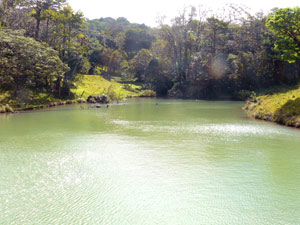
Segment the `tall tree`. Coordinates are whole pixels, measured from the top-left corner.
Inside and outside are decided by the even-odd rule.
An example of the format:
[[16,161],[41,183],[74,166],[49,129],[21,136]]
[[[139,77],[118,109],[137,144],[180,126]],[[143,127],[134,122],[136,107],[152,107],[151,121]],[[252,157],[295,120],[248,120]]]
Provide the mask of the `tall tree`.
[[53,90],[50,83],[62,80],[63,75],[69,69],[60,59],[57,52],[45,44],[38,42],[31,38],[24,37],[23,34],[18,31],[4,30],[0,30],[0,84],[4,87],[13,89],[16,97],[17,97],[17,91],[22,88],[34,88],[45,87],[50,90]]
[[56,10],[60,8],[66,1],[67,0],[25,0],[20,3],[22,7],[28,7],[33,10],[32,11],[31,16],[35,19],[36,23],[35,34],[35,39],[37,40],[39,39],[40,29],[41,22],[47,18],[47,10],[51,9]]
[[4,0],[0,1],[0,26],[7,26],[7,22],[6,20],[8,15],[11,10],[15,9],[18,4],[20,4],[21,0]]
[[275,49],[276,49],[282,52],[282,58],[289,62],[294,62],[300,60],[300,7],[294,7],[296,8],[291,8],[275,9],[274,12],[269,15],[267,21],[267,25],[275,34],[278,38],[275,45]]
[[56,24],[55,31],[54,29],[54,34],[59,37],[63,39],[61,43],[59,43],[59,47],[58,47],[61,54],[62,59],[66,56],[66,52],[69,53],[71,49],[71,46],[72,38],[76,37],[81,38],[85,36],[80,32],[80,28],[83,24],[84,23],[83,14],[80,12],[74,12],[72,8],[69,6],[65,6],[65,7],[54,14],[54,20]]

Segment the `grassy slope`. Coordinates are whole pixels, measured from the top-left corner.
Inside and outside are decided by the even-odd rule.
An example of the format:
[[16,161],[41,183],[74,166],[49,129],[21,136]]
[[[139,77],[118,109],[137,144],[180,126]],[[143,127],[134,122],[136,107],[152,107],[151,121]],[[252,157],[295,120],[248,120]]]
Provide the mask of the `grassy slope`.
[[[37,109],[41,108],[57,106],[57,105],[72,104],[77,102],[81,103],[85,101],[90,95],[97,95],[106,94],[113,100],[121,99],[131,97],[155,97],[155,92],[150,90],[145,90],[141,91],[141,86],[130,84],[122,84],[115,81],[109,81],[98,75],[82,75],[80,80],[74,83],[74,88],[71,90],[75,96],[75,100],[66,100],[58,99],[46,93],[42,93],[26,90],[26,103],[19,103],[24,101],[22,100],[13,100],[12,96],[12,92],[0,93],[0,113],[3,112],[19,111]],[[82,97],[81,99],[82,93],[84,93]]]
[[0,93],[0,106],[2,110],[0,108],[0,111],[3,111],[3,107],[7,105],[11,106],[14,110],[18,111],[25,110],[36,109],[48,106],[51,104],[55,103],[57,105],[62,103],[66,104],[66,101],[61,100],[54,97],[46,93],[35,92],[28,90],[27,89],[26,96],[26,103],[23,102],[23,100],[17,99],[13,99],[12,96],[12,92],[8,91],[4,93]]
[[249,115],[255,118],[279,123],[285,125],[295,127],[300,127],[300,87],[299,85],[295,87],[284,87],[276,91],[276,93],[270,94],[264,94],[256,98],[248,101],[244,109],[249,113]]
[[76,98],[80,98],[83,92],[84,92],[83,97],[84,99],[88,99],[86,98],[91,95],[95,95],[106,94],[111,96],[114,98],[123,99],[121,98],[131,97],[135,97],[140,96],[140,92],[139,91],[141,87],[136,85],[127,85],[126,89],[125,90],[124,85],[113,81],[109,81],[98,75],[83,75],[81,80],[76,82],[75,83],[76,88],[72,89],[72,92],[75,94]]

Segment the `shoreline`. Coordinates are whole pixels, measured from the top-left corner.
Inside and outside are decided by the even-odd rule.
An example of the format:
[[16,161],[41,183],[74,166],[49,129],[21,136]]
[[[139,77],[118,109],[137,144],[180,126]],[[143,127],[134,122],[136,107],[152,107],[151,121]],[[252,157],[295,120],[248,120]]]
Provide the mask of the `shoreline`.
[[88,102],[85,100],[77,99],[79,100],[73,100],[59,101],[55,101],[50,103],[37,105],[30,105],[23,107],[20,108],[12,106],[8,104],[0,106],[0,115],[3,114],[7,114],[20,113],[29,111],[33,111],[47,108],[51,108],[59,106],[77,104],[84,104]]
[[[296,129],[300,129],[300,116],[294,116],[286,117],[283,119],[274,118],[274,116],[272,113],[264,112],[258,112],[257,109],[261,104],[261,100],[255,101],[248,100],[245,105],[242,109],[247,115],[250,119],[263,121],[276,124],[277,125],[283,126]],[[97,105],[104,105],[106,104],[89,103],[88,101],[80,99],[75,100],[55,101],[47,104],[35,105],[26,106],[21,108],[15,108],[9,105],[0,105],[0,111],[0,115],[10,114],[21,113],[32,111],[34,111],[61,106],[79,104],[88,104],[95,105],[96,108],[102,108]],[[1,107],[7,108],[4,113],[2,109],[1,111]],[[148,97],[143,97],[139,96],[138,98],[150,98]],[[169,99],[175,99],[174,97]],[[202,101],[207,101],[206,99]],[[188,99],[183,99],[186,100]]]
[[246,112],[247,116],[253,119],[258,120],[264,121],[277,124],[279,125],[297,129],[300,129],[300,115],[291,115],[282,110],[283,109],[274,112],[268,111],[264,111],[261,106],[265,103],[261,100],[260,100],[256,102],[250,101],[246,102],[246,105],[242,109]]
[[[37,105],[33,105],[27,106],[20,108],[14,108],[14,107],[7,104],[5,105],[0,105],[0,115],[10,114],[26,112],[33,111],[41,110],[44,109],[57,107],[62,106],[78,104],[88,104],[95,105],[96,108],[101,108],[103,104],[104,105],[106,105],[115,104],[110,102],[105,104],[96,102],[97,103],[91,103],[86,100],[78,99],[76,100],[56,101],[46,104]],[[139,96],[132,96],[129,98],[153,98],[144,96],[143,97]],[[6,109],[5,112],[1,110],[1,107]]]

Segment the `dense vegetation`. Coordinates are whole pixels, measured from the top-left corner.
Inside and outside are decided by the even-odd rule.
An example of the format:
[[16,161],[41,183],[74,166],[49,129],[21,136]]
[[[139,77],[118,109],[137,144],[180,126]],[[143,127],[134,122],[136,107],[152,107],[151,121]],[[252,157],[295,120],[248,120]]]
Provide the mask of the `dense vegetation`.
[[[167,95],[171,97],[212,99],[223,97],[239,99],[245,99],[251,95],[252,91],[277,85],[298,83],[300,73],[298,56],[297,39],[292,35],[285,35],[286,31],[282,31],[280,26],[290,31],[299,30],[297,22],[298,8],[292,9],[276,9],[268,16],[261,14],[251,15],[239,7],[232,10],[241,14],[237,15],[229,11],[227,17],[223,18],[217,15],[210,15],[205,10],[192,7],[186,9],[177,17],[173,19],[172,25],[167,25],[161,22],[158,28],[151,29],[141,25],[131,24],[123,18],[115,20],[110,18],[88,21],[88,34],[101,43],[102,49],[94,51],[90,60],[93,68],[90,72],[95,73],[99,69],[99,73],[114,74],[121,76],[124,80],[129,79],[135,79],[142,83],[144,87],[155,90],[159,96]],[[290,15],[285,11],[291,11]],[[285,17],[285,21],[280,20]]]
[[12,0],[2,0],[0,7],[1,28],[0,33],[0,82],[0,88],[2,92],[11,93],[7,98],[14,102],[31,102],[37,93],[45,93],[59,98],[70,97],[70,83],[78,73],[83,72],[86,65],[84,58],[85,49],[84,35],[79,31],[84,22],[83,14],[74,12],[70,6],[66,5],[63,0],[52,0],[42,1],[28,0],[24,1]]
[[[114,80],[109,81],[98,75],[84,75],[80,77],[81,79],[74,82],[74,86],[71,90],[77,98],[83,97],[85,99],[92,95],[99,95],[103,94],[107,95],[111,99],[118,100],[126,98],[134,97],[145,96],[145,93],[140,91],[141,87],[137,85],[131,84],[122,84]],[[152,97],[156,93],[152,93],[152,95],[146,97]]]
[[230,6],[225,14],[219,15],[204,9],[192,7],[186,8],[169,24],[165,24],[162,17],[157,28],[151,28],[141,24],[132,24],[125,18],[104,18],[93,20],[85,19],[81,12],[76,12],[63,0],[1,0],[0,5],[0,89],[3,97],[17,102],[30,100],[37,93],[43,93],[56,98],[74,98],[80,92],[75,90],[79,80],[83,80],[80,74],[101,75],[108,79],[117,79],[124,84],[136,83],[147,89],[154,90],[158,96],[210,99],[222,98],[247,99],[254,91],[281,85],[294,85],[298,83],[300,74],[300,27],[299,22],[300,8],[275,9],[268,15],[258,14],[252,15],[240,7]]

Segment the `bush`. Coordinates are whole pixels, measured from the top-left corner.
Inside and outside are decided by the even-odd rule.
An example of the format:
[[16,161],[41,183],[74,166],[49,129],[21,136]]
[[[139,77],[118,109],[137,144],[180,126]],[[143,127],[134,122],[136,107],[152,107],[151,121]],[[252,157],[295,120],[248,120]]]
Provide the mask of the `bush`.
[[128,84],[124,84],[123,87],[125,90],[129,90],[128,91],[137,93],[137,90],[136,89],[131,86],[133,85]]
[[5,113],[6,111],[6,110],[5,106],[0,105],[0,113]]
[[25,37],[21,31],[15,31],[4,29],[0,29],[0,83],[3,89],[8,90],[15,90],[14,94],[16,98],[17,91],[23,88],[46,88],[46,90],[54,89],[50,84],[57,80],[61,80],[63,76],[69,69],[59,58],[58,52],[48,46],[47,44],[38,42],[31,38]]
[[143,90],[140,95],[140,97],[156,97],[156,92],[152,90]]

